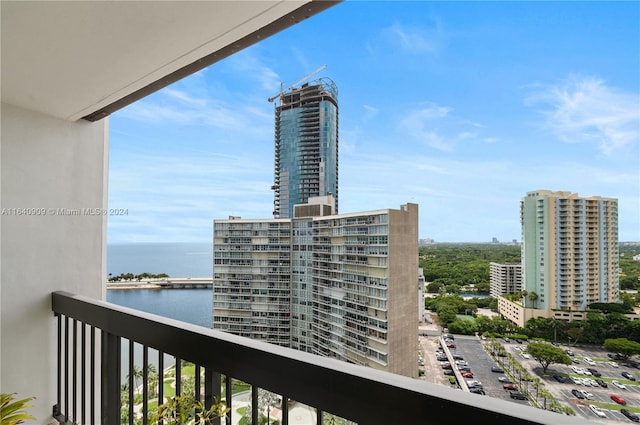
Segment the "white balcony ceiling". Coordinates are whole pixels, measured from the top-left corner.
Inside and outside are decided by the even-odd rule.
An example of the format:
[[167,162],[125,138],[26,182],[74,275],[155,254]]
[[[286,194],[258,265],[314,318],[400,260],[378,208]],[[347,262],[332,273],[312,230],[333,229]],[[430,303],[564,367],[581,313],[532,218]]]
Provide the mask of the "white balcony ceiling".
[[230,54],[331,6],[335,2],[285,1],[262,0],[258,1],[12,1],[2,0],[1,5],[1,84],[2,102],[67,120],[77,120],[107,108],[99,117],[107,115],[115,109],[108,107],[128,96],[134,98],[156,90]]

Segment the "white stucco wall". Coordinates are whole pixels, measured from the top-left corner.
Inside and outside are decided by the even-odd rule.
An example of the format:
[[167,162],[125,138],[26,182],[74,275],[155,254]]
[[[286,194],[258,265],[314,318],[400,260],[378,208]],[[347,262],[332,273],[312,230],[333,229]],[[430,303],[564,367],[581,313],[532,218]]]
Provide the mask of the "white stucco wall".
[[[56,320],[51,311],[51,291],[64,290],[100,299],[105,297],[106,237],[106,216],[65,215],[55,209],[107,208],[108,120],[91,123],[85,121],[71,122],[55,119],[2,103],[1,110],[1,192],[0,205],[3,211],[0,221],[1,240],[0,251],[0,392],[17,392],[20,397],[36,396],[35,407],[29,411],[43,424],[50,423],[52,408],[56,401],[57,341]],[[32,208],[31,215],[17,209]]]

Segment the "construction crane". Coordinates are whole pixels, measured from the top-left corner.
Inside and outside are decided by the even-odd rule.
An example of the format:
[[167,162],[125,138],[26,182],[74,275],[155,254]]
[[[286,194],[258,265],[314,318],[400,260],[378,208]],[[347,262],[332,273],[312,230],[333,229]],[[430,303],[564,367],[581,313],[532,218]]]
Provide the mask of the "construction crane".
[[292,84],[285,89],[281,89],[281,91],[277,94],[272,97],[268,98],[268,102],[273,102],[275,99],[279,97],[285,92],[305,81],[307,80],[327,67],[326,63],[315,70],[311,72]]

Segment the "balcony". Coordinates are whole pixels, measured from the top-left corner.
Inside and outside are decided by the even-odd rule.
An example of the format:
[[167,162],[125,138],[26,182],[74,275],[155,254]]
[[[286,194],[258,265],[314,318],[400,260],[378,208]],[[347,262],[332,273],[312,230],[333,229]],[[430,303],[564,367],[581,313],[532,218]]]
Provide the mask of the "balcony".
[[[184,360],[193,363],[197,371],[203,372],[204,380],[196,379],[194,396],[209,406],[215,398],[223,398],[231,409],[218,423],[237,423],[231,381],[237,379],[250,385],[252,406],[257,406],[258,389],[270,391],[289,401],[297,401],[315,409],[319,424],[327,412],[359,424],[433,424],[448,423],[455,417],[455,423],[530,424],[585,424],[584,418],[569,417],[527,406],[449,388],[414,379],[241,337],[64,292],[53,292],[52,309],[58,320],[58,377],[55,418],[62,423],[71,418],[79,423],[120,424],[121,418],[123,373],[130,375],[128,387],[132,389],[133,349],[128,350],[128,366],[121,356],[123,347],[142,346],[143,359],[147,359],[150,350],[174,358],[177,366]],[[149,423],[148,404],[144,403],[138,415],[143,424]],[[282,403],[282,425],[288,425],[288,403]],[[148,399],[149,382],[142,380],[143,401]],[[258,408],[251,407],[252,423],[258,423]],[[133,424],[134,412],[131,406],[127,422]],[[181,394],[181,386],[176,384],[176,393]],[[164,400],[161,389],[157,401]],[[179,378],[181,367],[177,367],[175,373]],[[227,390],[221,395],[223,381]]]

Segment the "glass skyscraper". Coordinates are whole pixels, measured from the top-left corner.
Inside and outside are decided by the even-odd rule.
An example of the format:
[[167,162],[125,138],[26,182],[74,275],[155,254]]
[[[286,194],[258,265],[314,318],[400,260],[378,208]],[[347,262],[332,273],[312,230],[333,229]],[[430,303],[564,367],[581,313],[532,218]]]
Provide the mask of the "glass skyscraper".
[[274,209],[273,214],[275,218],[293,218],[293,207],[297,204],[304,204],[311,197],[332,195],[335,202],[335,212],[338,213],[338,116],[337,87],[331,79],[321,78],[313,82],[303,84],[300,88],[293,88],[281,93],[275,112],[275,179],[273,187],[274,193]]

